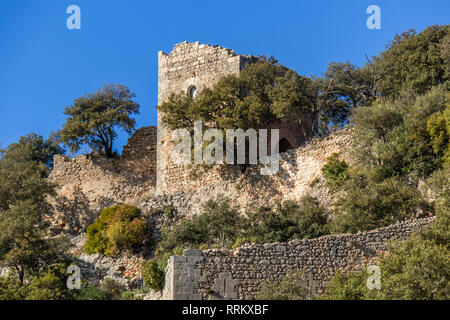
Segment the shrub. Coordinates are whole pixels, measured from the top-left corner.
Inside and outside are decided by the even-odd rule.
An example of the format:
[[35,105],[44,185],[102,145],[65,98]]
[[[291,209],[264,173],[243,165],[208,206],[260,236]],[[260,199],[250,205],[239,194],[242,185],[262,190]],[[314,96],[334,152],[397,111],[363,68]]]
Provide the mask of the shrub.
[[265,207],[260,208],[258,212],[249,214],[249,219],[247,229],[243,232],[243,236],[260,243],[277,242],[284,242],[298,238],[303,239],[319,237],[328,233],[328,226],[327,224],[328,216],[326,211],[315,198],[308,196],[304,196],[299,203],[291,201],[287,201],[277,206],[275,211],[269,208]]
[[163,286],[165,275],[165,266],[161,265],[161,262],[158,262],[155,258],[147,261],[143,264],[142,273],[143,280],[145,285],[151,289],[159,291],[163,290]]
[[28,293],[25,299],[28,300],[67,300],[72,298],[72,294],[67,287],[66,281],[67,277],[66,273],[67,267],[67,263],[58,263],[42,272],[39,274],[30,277],[27,289]]
[[[443,112],[446,107],[446,94],[448,90],[445,84],[431,89],[428,93],[418,97],[401,97],[394,101],[379,99],[369,107],[363,107],[356,109],[354,113],[355,129],[353,138],[355,144],[354,153],[359,162],[369,169],[375,167],[382,167],[385,174],[384,178],[395,176],[426,177],[441,166],[442,161],[443,145],[438,137],[441,131],[441,121],[438,121],[436,113]],[[439,155],[433,151],[433,146],[438,147]]]
[[310,290],[303,284],[304,276],[303,272],[299,271],[292,271],[287,273],[286,277],[280,282],[272,280],[267,280],[262,282],[260,290],[256,295],[256,300],[302,300],[311,299]]
[[109,208],[103,209],[98,219],[91,225],[87,229],[87,240],[85,246],[86,252],[90,254],[99,253],[107,255],[116,255],[122,248],[129,249],[134,248],[143,242],[147,236],[147,225],[145,221],[140,218],[140,209],[130,205],[121,204]]
[[349,272],[344,274],[338,270],[335,275],[330,282],[326,290],[326,293],[317,298],[327,300],[366,300],[371,293],[366,284],[369,274],[364,272]]
[[74,293],[74,299],[77,300],[106,300],[106,297],[103,291],[99,288],[93,285],[87,285],[86,287],[81,289],[78,293]]
[[322,172],[326,180],[327,186],[334,190],[340,189],[345,181],[348,177],[348,164],[344,161],[339,161],[339,153],[335,153],[327,159],[327,163],[322,167]]
[[220,199],[216,201],[208,201],[203,207],[203,213],[188,220],[182,221],[172,227],[165,227],[162,231],[162,240],[159,245],[165,252],[170,251],[177,246],[186,247],[197,248],[203,245],[210,245],[219,244],[223,247],[231,247],[243,226],[243,219],[237,211],[237,209],[231,206],[228,199]]
[[428,120],[427,125],[427,129],[432,141],[433,150],[436,155],[440,156],[445,163],[450,164],[450,96],[448,93],[446,98],[447,104],[445,111],[436,113],[431,116]]
[[26,287],[21,284],[19,280],[15,277],[9,276],[5,277],[1,276],[0,279],[0,300],[23,300],[28,295],[28,291]]
[[385,226],[422,214],[433,211],[432,207],[427,204],[417,189],[405,185],[394,178],[387,179],[379,183],[375,182],[364,176],[357,176],[352,179],[346,187],[346,194],[339,199],[337,203],[340,207],[337,210],[337,217],[331,222],[331,228],[334,233],[355,233],[359,231],[370,230]]
[[100,286],[100,290],[104,293],[106,300],[120,300],[122,294],[125,290],[123,286],[121,284],[114,280],[109,278],[105,278],[102,282]]

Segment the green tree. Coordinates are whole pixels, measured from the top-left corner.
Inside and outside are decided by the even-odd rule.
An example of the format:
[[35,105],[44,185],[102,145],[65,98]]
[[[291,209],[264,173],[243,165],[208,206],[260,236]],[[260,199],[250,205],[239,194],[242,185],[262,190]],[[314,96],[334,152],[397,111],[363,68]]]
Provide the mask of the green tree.
[[316,126],[321,135],[329,134],[330,128],[341,128],[348,123],[350,115],[355,108],[369,105],[378,96],[377,87],[377,72],[371,60],[366,65],[362,67],[358,67],[348,62],[343,63],[335,62],[330,63],[326,71],[322,77],[313,79],[314,83],[314,106]]
[[449,25],[439,26],[436,25],[428,27],[420,33],[410,30],[395,36],[394,40],[387,45],[387,50],[381,53],[380,56],[375,58],[375,64],[380,72],[380,78],[377,82],[382,95],[393,97],[397,96],[403,91],[408,91],[414,94],[423,95],[432,87],[436,85],[441,84],[448,80],[448,74],[445,72],[449,65],[444,62],[445,55],[445,51],[440,49],[445,46],[444,42],[449,31]]
[[386,177],[405,175],[412,177],[425,177],[442,165],[442,159],[433,152],[433,143],[427,128],[428,119],[434,114],[446,109],[446,99],[447,85],[433,87],[426,95],[415,97],[403,97],[396,100],[379,99],[369,107],[361,107],[354,111],[355,128],[354,133],[354,153],[358,161],[368,168],[378,167],[384,171]]
[[434,153],[440,157],[442,157],[444,163],[450,164],[450,94],[448,94],[446,99],[447,101],[447,106],[445,110],[441,112],[438,112],[429,117],[427,124],[427,129],[430,136],[433,149]]
[[130,135],[135,128],[135,120],[130,116],[139,113],[139,104],[132,100],[136,95],[125,86],[121,85],[106,85],[93,94],[88,94],[76,99],[72,105],[65,108],[64,113],[68,118],[62,129],[59,133],[61,142],[67,144],[72,152],[78,151],[83,144],[87,144],[94,150],[100,152],[104,152],[107,157],[113,157],[113,142],[117,135],[117,129],[122,129]]
[[372,298],[377,294],[374,292],[370,292],[366,285],[369,274],[363,271],[361,272],[351,272],[343,273],[338,270],[335,275],[330,281],[326,290],[325,294],[318,297],[318,299],[325,300],[364,300]]
[[56,240],[48,238],[46,233],[47,227],[42,218],[44,213],[48,210],[45,201],[46,196],[53,192],[53,187],[47,180],[48,169],[46,165],[56,149],[46,147],[41,138],[34,135],[30,135],[21,139],[19,143],[10,145],[3,153],[0,162],[0,265],[9,267],[16,272],[20,283],[24,282],[26,276],[40,272],[57,260],[63,239]]
[[163,228],[162,239],[159,246],[168,252],[178,246],[185,247],[197,248],[204,244],[209,245],[219,245],[222,247],[230,247],[235,241],[244,226],[244,218],[240,216],[236,208],[230,205],[230,199],[223,198],[216,201],[210,200],[204,204],[202,214],[194,217],[191,219],[178,222],[175,226]]
[[395,178],[384,179],[380,183],[373,180],[365,174],[361,174],[349,180],[345,188],[346,192],[340,198],[337,202],[338,208],[336,211],[337,215],[332,222],[331,228],[334,233],[355,233],[359,231],[370,230],[389,225],[422,214],[433,212],[433,208],[425,201],[417,189],[405,185]]
[[342,187],[344,183],[348,178],[348,164],[344,161],[339,161],[339,153],[335,153],[329,157],[327,163],[323,166],[321,170],[323,175],[327,180],[327,184],[331,189],[336,190]]
[[312,83],[310,79],[300,76],[295,72],[282,66],[274,59],[262,57],[257,61],[246,66],[239,76],[232,75],[224,77],[211,89],[205,87],[193,100],[184,93],[174,94],[165,102],[158,107],[163,113],[162,121],[171,129],[184,128],[192,128],[194,121],[201,120],[205,127],[205,131],[209,127],[225,130],[231,128],[237,128],[248,129],[271,123],[277,120],[281,121],[294,120],[303,125],[305,137],[311,135],[308,124],[304,121],[312,110]]

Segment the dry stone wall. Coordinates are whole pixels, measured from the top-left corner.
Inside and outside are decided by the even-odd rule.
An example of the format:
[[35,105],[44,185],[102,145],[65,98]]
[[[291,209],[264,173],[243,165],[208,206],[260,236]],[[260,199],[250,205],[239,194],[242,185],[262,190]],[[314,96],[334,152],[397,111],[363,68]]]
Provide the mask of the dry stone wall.
[[344,271],[360,271],[372,264],[376,264],[378,256],[386,250],[386,246],[389,241],[406,239],[413,231],[418,230],[434,222],[434,217],[406,221],[372,231],[357,234],[335,235],[308,240],[294,240],[288,243],[248,244],[234,250],[222,250],[212,249],[204,251],[196,250],[185,250],[184,256],[171,256],[166,272],[165,287],[163,291],[163,298],[177,300],[252,299],[258,291],[263,281],[269,279],[281,281],[289,270],[302,270],[305,274],[305,283],[314,293],[318,294],[323,292],[337,269]]

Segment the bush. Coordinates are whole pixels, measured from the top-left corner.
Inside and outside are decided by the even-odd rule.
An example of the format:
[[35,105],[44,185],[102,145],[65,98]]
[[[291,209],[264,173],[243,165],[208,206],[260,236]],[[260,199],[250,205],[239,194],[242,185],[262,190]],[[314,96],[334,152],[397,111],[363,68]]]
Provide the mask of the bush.
[[326,290],[326,293],[317,298],[327,300],[364,300],[368,298],[371,294],[373,295],[367,287],[367,281],[369,274],[364,272],[349,272],[345,274],[338,270],[335,275],[330,282]]
[[188,220],[182,221],[172,227],[165,227],[162,231],[162,239],[160,246],[164,252],[168,252],[179,246],[186,248],[198,248],[202,245],[212,245],[219,244],[223,247],[231,247],[237,237],[243,226],[243,217],[240,216],[236,209],[230,205],[229,199],[220,199],[216,201],[209,200],[203,207],[203,213]]
[[143,264],[142,272],[142,276],[145,284],[148,288],[159,291],[163,290],[163,285],[165,277],[165,266],[159,260],[159,263],[156,259],[152,259],[147,261]]
[[348,164],[344,161],[339,161],[339,153],[335,153],[327,159],[327,163],[322,167],[322,172],[326,180],[327,186],[334,190],[340,189],[348,178]]
[[303,285],[304,281],[304,276],[303,272],[299,271],[292,271],[287,273],[286,277],[280,282],[272,280],[267,280],[262,282],[260,290],[256,295],[256,300],[303,300],[310,299],[311,296],[309,288]]
[[427,125],[427,129],[432,141],[433,150],[435,154],[441,157],[444,162],[450,165],[450,94],[447,94],[447,99],[446,97],[447,105],[445,111],[436,113],[431,116],[428,120]]
[[109,208],[103,209],[98,219],[91,225],[87,229],[87,240],[85,246],[86,252],[90,254],[97,253],[108,255],[116,255],[122,248],[129,249],[133,249],[142,243],[147,238],[147,225],[144,220],[140,218],[140,209],[130,205],[121,204]]
[[100,290],[104,293],[106,300],[120,300],[123,292],[125,291],[125,289],[121,284],[114,280],[109,278],[105,278],[102,282],[100,286]]
[[323,235],[328,234],[328,215],[326,211],[314,197],[306,196],[301,199],[299,203],[291,201],[287,201],[277,206],[275,211],[269,208],[265,207],[260,208],[258,212],[249,214],[249,218],[248,225],[243,232],[242,236],[260,243],[277,242],[285,242],[298,238],[302,239],[315,238]]
[[21,284],[19,280],[15,277],[9,276],[5,277],[1,276],[0,279],[0,300],[24,300],[27,295],[28,295],[28,291],[26,287]]
[[[435,120],[436,113],[443,112],[446,107],[446,99],[447,85],[441,85],[434,88],[422,96],[416,97],[407,96],[399,98],[395,101],[379,99],[369,107],[363,107],[356,109],[354,113],[355,129],[353,138],[355,144],[354,153],[358,161],[369,169],[376,167],[381,167],[385,178],[394,176],[425,177],[441,167],[443,147],[436,137],[433,141],[429,131],[436,135],[440,134],[441,129],[439,129],[441,121]],[[433,152],[433,146],[438,146],[439,154]]]
[[400,221],[433,211],[432,207],[427,204],[417,189],[405,185],[394,178],[387,179],[379,183],[373,181],[365,175],[353,177],[346,186],[346,194],[339,199],[337,203],[340,207],[337,210],[337,217],[331,222],[331,228],[334,233],[354,233],[366,230],[372,230],[380,227],[387,226],[396,222]]
[[66,281],[67,277],[66,271],[68,265],[65,263],[59,263],[45,270],[45,271],[31,277],[27,286],[27,292],[26,300],[65,300],[72,299],[72,292],[67,287]]
[[77,300],[106,300],[106,296],[103,291],[99,288],[93,285],[87,285],[86,287],[81,289],[78,293],[74,293],[74,299]]

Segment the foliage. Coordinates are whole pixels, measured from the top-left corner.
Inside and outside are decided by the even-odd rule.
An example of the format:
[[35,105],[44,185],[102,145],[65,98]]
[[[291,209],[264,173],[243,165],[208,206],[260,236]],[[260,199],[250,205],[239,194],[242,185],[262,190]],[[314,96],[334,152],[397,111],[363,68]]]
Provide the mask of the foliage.
[[434,86],[444,83],[448,78],[446,71],[448,64],[444,63],[445,53],[443,42],[449,32],[449,26],[434,26],[428,27],[418,34],[413,30],[409,30],[399,35],[396,35],[393,41],[389,43],[386,51],[382,52],[380,56],[375,59],[375,65],[380,74],[380,78],[377,82],[380,91],[383,96],[395,97],[405,90],[417,95],[423,95]]
[[104,152],[107,157],[113,157],[113,142],[117,135],[118,127],[131,135],[135,125],[135,120],[131,118],[131,115],[139,113],[139,104],[133,101],[135,94],[129,90],[126,86],[120,85],[106,85],[93,94],[88,94],[76,99],[71,106],[65,108],[64,113],[68,118],[62,129],[59,133],[61,142],[67,144],[72,152],[78,151],[83,144],[87,144],[94,150],[100,152]]
[[323,175],[326,179],[327,186],[334,190],[342,188],[343,184],[348,178],[348,164],[344,161],[339,161],[339,153],[335,153],[327,159],[327,163],[322,167],[322,171]]
[[428,119],[438,112],[442,112],[446,107],[446,98],[447,86],[443,85],[432,88],[429,92],[422,96],[416,97],[404,97],[394,101],[379,99],[372,106],[358,108],[354,114],[355,129],[354,133],[355,153],[357,160],[368,168],[378,167],[383,169],[384,177],[407,175],[411,177],[424,177],[440,167],[443,161],[433,151],[433,143],[427,128]]
[[154,290],[161,291],[163,287],[163,283],[165,278],[165,265],[163,269],[163,265],[155,259],[147,260],[143,265],[142,270],[142,277],[146,286]]
[[447,94],[446,99],[446,107],[444,111],[440,111],[432,115],[428,119],[427,126],[427,130],[430,136],[433,149],[434,153],[438,156],[442,158],[443,162],[450,165],[450,94]]
[[132,249],[141,244],[147,237],[147,224],[140,216],[141,211],[138,207],[122,204],[103,209],[98,219],[91,225],[87,229],[87,240],[85,246],[86,252],[90,254],[97,253],[108,255],[115,255],[122,249]]
[[332,222],[331,228],[334,233],[355,233],[359,231],[370,230],[385,226],[422,214],[432,212],[432,208],[425,201],[417,189],[408,186],[402,183],[397,178],[391,178],[378,182],[371,179],[365,174],[358,173],[348,182],[345,188],[346,192],[338,201],[337,217]]
[[105,278],[102,282],[100,286],[100,289],[104,294],[106,300],[120,300],[123,292],[125,291],[124,287],[121,284],[114,280],[109,278]]
[[72,294],[67,287],[66,282],[67,274],[66,276],[67,264],[65,263],[60,263],[52,266],[43,272],[39,274],[32,277],[29,282],[27,286],[28,293],[26,299],[29,300],[67,300],[72,298]]
[[448,206],[442,206],[438,212],[436,221],[422,232],[418,231],[404,242],[391,244],[388,248],[388,254],[381,258],[379,262],[381,273],[381,290],[367,290],[366,285],[367,274],[361,273],[342,274],[338,272],[331,282],[325,295],[320,298],[329,299],[375,299],[436,300],[448,300],[450,296],[450,268],[448,262],[450,258],[450,232],[449,228],[450,220],[450,211]]
[[46,231],[47,227],[43,220],[43,215],[49,210],[44,199],[53,192],[53,187],[46,179],[48,171],[49,160],[57,150],[56,146],[49,142],[44,142],[41,137],[32,134],[20,139],[19,143],[10,145],[7,149],[2,151],[2,156],[0,160],[0,265],[9,267],[17,274],[19,282],[23,283],[27,274],[35,274],[41,272],[57,260],[59,251],[63,249],[62,243],[64,239],[57,240],[46,237]]
[[378,95],[376,82],[378,75],[371,60],[366,65],[362,67],[358,67],[348,62],[342,63],[331,62],[328,67],[325,73],[322,77],[313,79],[315,92],[314,97],[314,107],[317,130],[321,135],[325,135],[329,133],[330,129],[343,127],[348,123],[348,119],[352,111],[357,107],[370,105]]
[[283,279],[279,282],[272,280],[267,280],[262,282],[260,290],[256,295],[256,300],[305,300],[310,299],[310,292],[309,288],[303,285],[304,273],[300,271],[289,271]]
[[0,154],[4,154],[2,158],[8,159],[8,161],[23,161],[35,164],[42,164],[51,169],[53,165],[53,157],[58,154],[64,154],[64,150],[57,144],[56,137],[53,133],[46,141],[42,136],[35,133],[31,133],[19,139],[19,142],[10,144],[5,150],[0,150]]
[[24,300],[28,293],[27,288],[21,284],[17,278],[13,276],[2,276],[0,279],[0,300]]
[[[282,66],[274,59],[262,57],[257,61],[249,65],[237,76],[232,75],[224,77],[211,89],[204,88],[193,100],[184,93],[173,95],[165,102],[158,107],[163,113],[162,121],[171,129],[184,128],[192,128],[194,121],[201,120],[204,125],[223,130],[231,128],[241,128],[245,130],[249,128],[255,128],[262,124],[267,124],[279,120],[293,119],[299,123],[303,122],[304,114],[312,110],[311,97],[312,82],[308,79],[300,76],[295,72]],[[305,131],[306,136],[310,133]]]
[[93,285],[87,285],[86,287],[82,288],[79,292],[75,292],[74,295],[74,300],[106,300],[106,296],[102,290],[98,287]]
[[304,196],[298,204],[292,201],[287,201],[277,206],[275,211],[265,207],[260,208],[257,212],[249,214],[249,218],[248,225],[242,234],[245,238],[255,240],[260,243],[278,242],[286,242],[298,238],[302,239],[315,238],[328,233],[328,224],[327,226],[328,215],[326,211],[315,198],[308,196]]
[[325,294],[319,296],[319,299],[328,300],[364,300],[372,297],[377,294],[372,290],[367,289],[367,281],[369,274],[365,272],[349,272],[345,274],[338,270],[335,275],[329,283]]
[[230,247],[234,242],[242,227],[243,219],[234,207],[231,207],[228,199],[219,199],[216,201],[209,200],[203,207],[203,213],[189,220],[185,220],[178,223],[172,228],[167,227],[162,230],[162,240],[160,243],[160,247],[167,251],[171,250],[177,246],[190,247],[198,248],[201,244],[219,244],[223,247]]

